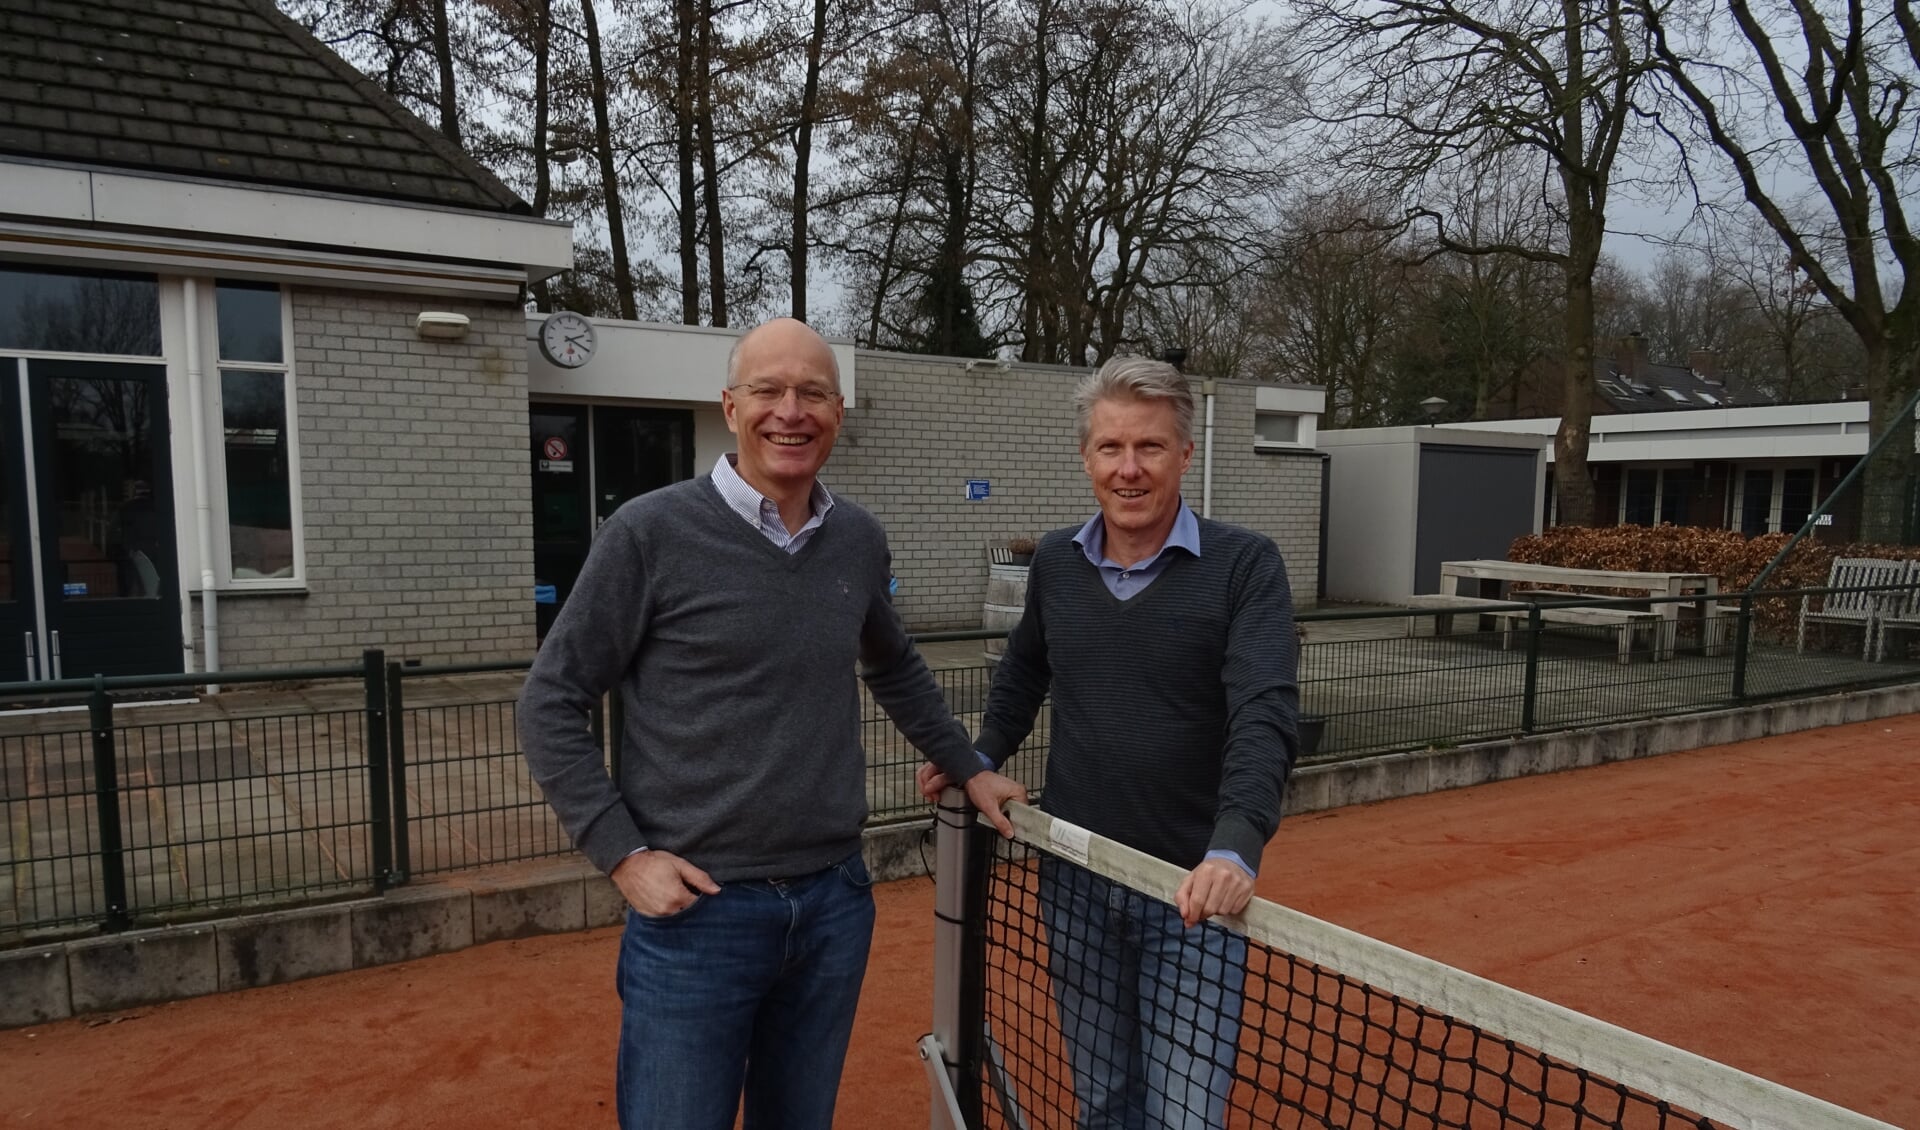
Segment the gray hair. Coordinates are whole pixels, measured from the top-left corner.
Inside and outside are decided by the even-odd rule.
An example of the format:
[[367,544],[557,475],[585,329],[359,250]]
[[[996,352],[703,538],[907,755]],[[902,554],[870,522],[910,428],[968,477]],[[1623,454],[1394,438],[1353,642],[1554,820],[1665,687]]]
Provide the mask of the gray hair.
[[1174,366],[1166,362],[1139,356],[1125,356],[1111,358],[1096,372],[1082,379],[1074,392],[1079,441],[1083,448],[1089,436],[1091,412],[1095,404],[1107,400],[1165,401],[1173,406],[1178,437],[1183,442],[1191,442],[1195,409],[1189,382]]

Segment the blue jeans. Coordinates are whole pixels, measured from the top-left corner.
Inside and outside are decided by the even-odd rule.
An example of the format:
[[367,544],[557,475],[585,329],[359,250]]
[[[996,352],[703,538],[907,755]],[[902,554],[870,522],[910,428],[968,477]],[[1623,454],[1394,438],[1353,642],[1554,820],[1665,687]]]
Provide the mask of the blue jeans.
[[1246,955],[1246,939],[1211,923],[1187,929],[1174,908],[1063,861],[1043,856],[1038,890],[1049,942],[1049,969],[1083,1130],[1200,1130],[1224,1126],[1243,1008]]
[[744,1130],[829,1130],[868,956],[875,913],[868,872],[857,854],[833,867],[801,878],[734,881],[671,916],[654,918],[629,910],[618,963],[617,981],[623,1007],[618,1053],[617,1106],[622,1130],[732,1130],[744,1089]]

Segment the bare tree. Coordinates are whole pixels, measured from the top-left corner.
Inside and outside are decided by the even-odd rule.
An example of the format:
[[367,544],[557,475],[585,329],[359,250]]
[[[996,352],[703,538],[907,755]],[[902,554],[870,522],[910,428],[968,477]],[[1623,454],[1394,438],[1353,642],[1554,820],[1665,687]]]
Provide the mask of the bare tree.
[[[1757,14],[1745,0],[1728,0],[1726,10],[1739,34],[1732,57],[1715,56],[1727,38],[1710,8],[1689,24],[1670,24],[1653,11],[1654,46],[1665,76],[1686,100],[1710,143],[1732,167],[1744,196],[1787,248],[1790,264],[1853,329],[1863,347],[1872,439],[1912,423],[1897,414],[1920,380],[1920,249],[1909,216],[1916,170],[1916,127],[1910,103],[1920,85],[1920,21],[1910,0],[1845,0],[1844,4],[1792,0]],[[1881,460],[1869,469],[1862,530],[1868,540],[1899,541],[1909,536],[1915,471],[1911,457]],[[1783,168],[1790,184],[1809,177],[1824,214],[1819,225],[1801,222],[1792,199],[1774,187]]]
[[584,35],[590,65],[593,130],[593,150],[601,177],[608,237],[610,241],[614,284],[619,303],[620,318],[631,320],[637,317],[634,293],[634,278],[629,256],[622,192],[615,159],[615,142],[609,108],[610,88],[595,0],[580,0]]
[[1298,111],[1293,76],[1277,32],[1205,3],[1186,5],[1039,0],[1009,31],[1005,50],[996,56],[985,112],[990,168],[981,216],[992,272],[1019,303],[1012,320],[1025,359],[1077,363],[1107,358],[1129,336],[1133,305],[1154,288],[1220,282],[1191,276],[1200,267],[1236,264],[1259,256],[1285,166],[1272,158]]
[[[1593,487],[1587,466],[1593,357],[1593,279],[1603,246],[1609,200],[1621,157],[1635,133],[1637,94],[1650,65],[1639,9],[1622,0],[1304,0],[1299,32],[1307,51],[1326,66],[1328,88],[1340,92],[1319,115],[1326,124],[1334,158],[1345,172],[1406,197],[1410,218],[1429,226],[1432,243],[1458,255],[1505,254],[1557,267],[1563,313],[1561,422],[1555,437],[1556,486],[1562,522],[1585,525],[1593,521]],[[1478,240],[1432,203],[1437,174],[1489,159],[1537,170],[1539,198],[1557,220],[1551,241],[1519,243]]]
[[1407,257],[1392,252],[1397,238],[1364,201],[1333,197],[1308,202],[1294,213],[1286,243],[1264,279],[1256,300],[1271,342],[1278,375],[1296,382],[1325,386],[1330,426],[1365,427],[1389,423],[1392,400],[1390,357],[1408,297],[1403,270]]

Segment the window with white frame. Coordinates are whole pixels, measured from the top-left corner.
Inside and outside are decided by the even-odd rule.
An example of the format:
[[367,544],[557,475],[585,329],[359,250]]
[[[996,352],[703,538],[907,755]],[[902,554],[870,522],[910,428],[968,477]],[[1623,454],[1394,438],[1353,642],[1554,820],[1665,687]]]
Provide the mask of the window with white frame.
[[1300,418],[1298,414],[1256,410],[1255,420],[1256,444],[1297,445],[1300,441]]
[[226,585],[233,588],[294,588],[304,583],[299,505],[293,371],[290,349],[290,310],[281,289],[275,285],[222,281],[215,285],[215,335],[218,345],[217,417],[222,438],[219,463],[221,515],[219,551]]
[[1688,526],[1694,518],[1692,502],[1698,480],[1690,467],[1637,468],[1626,468],[1623,476],[1616,518],[1617,524],[1651,526],[1663,523]]
[[1734,503],[1742,532],[1749,535],[1778,532],[1793,532],[1805,523],[1818,501],[1816,470],[1811,467],[1787,467],[1783,468],[1749,468],[1737,477],[1738,493]]

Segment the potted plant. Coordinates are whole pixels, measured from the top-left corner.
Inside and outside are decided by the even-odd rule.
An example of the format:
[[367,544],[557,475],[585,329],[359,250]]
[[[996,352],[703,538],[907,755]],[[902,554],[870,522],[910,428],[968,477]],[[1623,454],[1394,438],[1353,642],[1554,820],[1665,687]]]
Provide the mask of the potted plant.
[[1030,566],[1037,544],[1033,538],[1027,537],[1016,537],[1008,539],[1006,546],[1010,555],[1010,564],[1017,566]]

